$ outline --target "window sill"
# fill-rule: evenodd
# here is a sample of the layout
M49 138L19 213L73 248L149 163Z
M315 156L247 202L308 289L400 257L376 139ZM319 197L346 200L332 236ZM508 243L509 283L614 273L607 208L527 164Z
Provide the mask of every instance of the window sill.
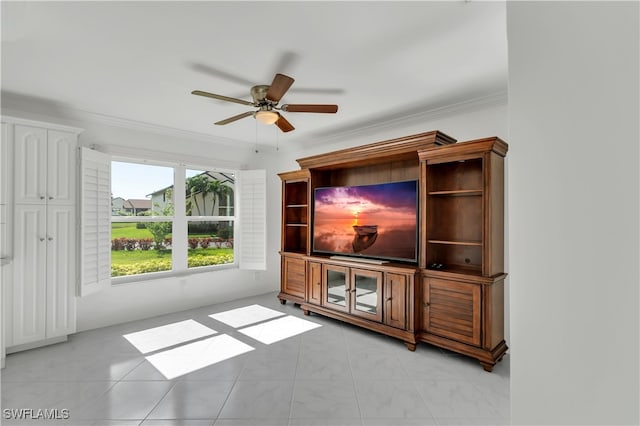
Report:
M189 276L199 274L231 269L238 269L238 263L229 263L231 264L205 266L179 271L172 271L152 272L143 274L114 277L111 278L111 285L114 286L145 281L155 280L168 278Z

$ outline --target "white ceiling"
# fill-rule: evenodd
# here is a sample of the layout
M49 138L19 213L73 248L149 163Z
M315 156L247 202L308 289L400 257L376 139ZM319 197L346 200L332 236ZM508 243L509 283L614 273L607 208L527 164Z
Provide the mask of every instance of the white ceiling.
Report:
M269 84L277 71L297 79L280 103L338 103L338 114L284 113L297 130L277 136L282 140L301 140L332 135L375 122L377 123L507 91L507 53L505 3L497 2L205 2L2 2L2 91L5 99L24 98L95 116L216 136L226 140L255 143L257 131L255 120L250 117L221 127L212 123L251 109L242 105L190 95L196 89L250 100L249 89L253 84Z

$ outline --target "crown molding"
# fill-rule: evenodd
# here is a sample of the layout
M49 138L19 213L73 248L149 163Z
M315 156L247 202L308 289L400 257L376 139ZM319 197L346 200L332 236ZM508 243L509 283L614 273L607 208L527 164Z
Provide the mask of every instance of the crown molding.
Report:
M2 114L1 119L2 122L7 123L23 125L35 127L40 127L45 128L51 130L57 130L65 132L73 133L77 135L83 132L84 129L76 127L64 125L53 123L46 121L21 118L14 115Z
M420 110L414 113L404 114L398 114L387 119L357 123L347 128L335 130L328 132L319 132L313 135L313 140L327 142L366 135L391 128L400 127L405 127L410 124L419 123L443 116L459 114L484 108L494 105L506 105L508 101L508 91L504 90L462 101L442 106ZM309 142L311 138L307 137L305 141Z
M192 140L207 142L214 142L229 146L237 146L241 143L246 145L246 141L239 140L190 131L128 119L97 113L81 110L73 110L78 118L90 122L128 129L152 133L178 138L186 138Z

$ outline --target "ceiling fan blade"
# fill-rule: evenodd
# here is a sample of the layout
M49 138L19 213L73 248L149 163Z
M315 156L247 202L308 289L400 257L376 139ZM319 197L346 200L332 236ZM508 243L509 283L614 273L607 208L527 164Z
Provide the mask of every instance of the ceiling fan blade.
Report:
M287 132L291 131L295 129L292 124L288 121L281 115L279 113L279 118L275 123L276 126L283 132Z
M251 116L255 113L253 111L249 111L244 113L219 121L214 124L219 125L225 125L249 116Z
M336 113L338 109L338 105L318 104L286 104L281 107L282 111L293 112L321 113Z
M276 74L272 83L267 91L266 96L267 99L274 102L278 102L292 85L294 81L294 79L290 77L283 74Z
M253 105L253 103L251 102L240 99L224 96L211 93L198 90L195 90L191 92L192 94L201 96L208 97L224 101L232 102L244 105Z

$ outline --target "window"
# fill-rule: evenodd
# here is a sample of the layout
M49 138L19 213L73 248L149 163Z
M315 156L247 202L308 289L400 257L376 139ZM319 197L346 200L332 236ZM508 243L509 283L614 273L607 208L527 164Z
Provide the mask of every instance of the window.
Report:
M266 270L266 170L223 171L188 168L183 165L167 162L163 164L121 159L115 162L109 154L81 147L81 251L81 279L77 295L81 297L107 289L112 281L112 277L134 277L153 272L163 274L209 268L232 264L243 270ZM190 190L198 180L206 188Z
M121 161L111 161L111 277L118 277L165 271L180 270L235 263L234 235L234 214L235 172L192 169L181 166L152 165Z
M185 213L187 222L188 268L229 263L233 263L234 255L234 208L233 204L235 185L235 173L226 172L195 170L187 169L185 184Z

